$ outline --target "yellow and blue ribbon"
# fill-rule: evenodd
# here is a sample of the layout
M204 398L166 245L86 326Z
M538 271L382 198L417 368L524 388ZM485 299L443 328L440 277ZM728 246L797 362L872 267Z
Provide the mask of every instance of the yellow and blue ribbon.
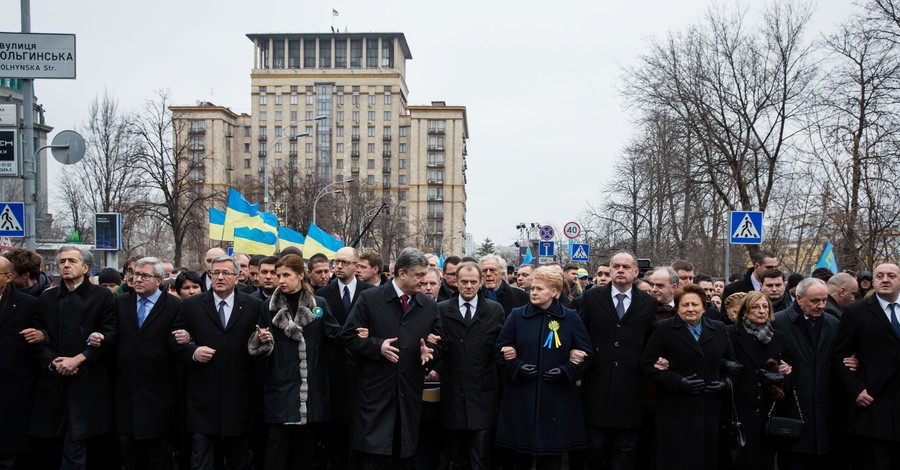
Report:
M549 322L548 327L550 331L544 344L543 343L543 347L550 348L552 343L554 347L558 348L562 345L557 332L559 328L559 324L556 320Z

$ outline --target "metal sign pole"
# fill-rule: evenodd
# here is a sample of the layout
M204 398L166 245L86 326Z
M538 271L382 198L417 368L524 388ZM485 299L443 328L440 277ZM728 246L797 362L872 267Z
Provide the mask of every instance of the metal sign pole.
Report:
M33 148L34 142L34 105L33 100L34 94L33 79L23 79L23 94L24 142L22 155L23 161L23 196L25 207L25 236L26 248L35 251L35 208L34 167L34 153ZM30 10L30 0L21 0L21 28L23 33L31 33Z

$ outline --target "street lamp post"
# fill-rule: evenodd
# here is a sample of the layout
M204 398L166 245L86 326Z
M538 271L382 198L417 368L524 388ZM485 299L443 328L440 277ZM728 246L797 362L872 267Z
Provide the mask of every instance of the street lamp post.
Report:
M314 199L313 210L312 222L315 226L316 222L317 208L317 202L323 197L330 194L342 193L343 192L340 188L334 191L327 191L330 187L338 184L349 183L355 181L355 179L350 179L333 182L329 184L322 188Z
M321 115L311 119L305 119L293 121L284 126L279 134L276 134L272 142L267 146L264 158L263 171L264 169L264 185L263 206L262 210L266 211L269 210L268 204L269 198L269 180L268 157L272 149L278 143L290 138L296 138L310 136L310 132L304 132L300 134L294 134L284 135L284 131L294 125L303 122L317 121L327 119L327 115Z

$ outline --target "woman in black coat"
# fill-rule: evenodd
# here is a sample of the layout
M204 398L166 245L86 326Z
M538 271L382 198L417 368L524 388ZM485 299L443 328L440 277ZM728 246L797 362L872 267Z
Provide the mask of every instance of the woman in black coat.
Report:
M736 359L743 367L734 384L734 395L739 419L743 423L746 441L746 456L739 468L749 470L774 470L775 442L765 435L764 429L769 411L775 399L784 399L783 374L790 374L791 367L782 360L786 350L784 335L772 327L774 314L771 303L766 295L755 291L747 294L741 303L736 318L736 324L727 326L726 330L734 347ZM793 403L793 395L785 400Z
M338 337L340 326L330 312L324 298L316 296L306 278L306 265L300 256L291 254L279 260L275 266L280 285L264 305L256 332L252 334L248 345L250 354L265 357L264 420L267 425L268 441L265 456L265 470L297 468L314 458L316 439L315 424L330 420L329 387L325 351L327 340Z
M563 454L569 450L586 448L588 443L581 405L576 383L593 356L590 340L583 322L574 310L564 308L557 299L563 288L562 275L544 266L534 271L529 304L512 310L501 331L495 349L497 363L503 367L507 379L500 405L495 445L515 452L515 469L531 469L536 456L538 470L561 468ZM571 350L580 350L586 354L585 362L577 364L569 361ZM504 356L509 347L514 348L516 357Z
M658 390L656 415L658 468L670 470L716 470L719 462L719 422L722 399L726 386L720 373L724 360L733 360L733 350L722 322L702 318L706 307L705 292L699 286L688 284L676 292L675 299L678 316L660 321L644 350L641 365L643 373L657 384ZM668 360L668 370L659 370L654 366L661 357Z

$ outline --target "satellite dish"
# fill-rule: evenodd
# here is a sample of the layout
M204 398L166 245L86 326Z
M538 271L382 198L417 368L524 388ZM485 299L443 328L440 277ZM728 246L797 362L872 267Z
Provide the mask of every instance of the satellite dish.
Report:
M51 152L54 158L59 162L63 164L74 164L80 161L83 157L85 153L85 141L79 133L71 130L65 130L60 132L52 139Z

